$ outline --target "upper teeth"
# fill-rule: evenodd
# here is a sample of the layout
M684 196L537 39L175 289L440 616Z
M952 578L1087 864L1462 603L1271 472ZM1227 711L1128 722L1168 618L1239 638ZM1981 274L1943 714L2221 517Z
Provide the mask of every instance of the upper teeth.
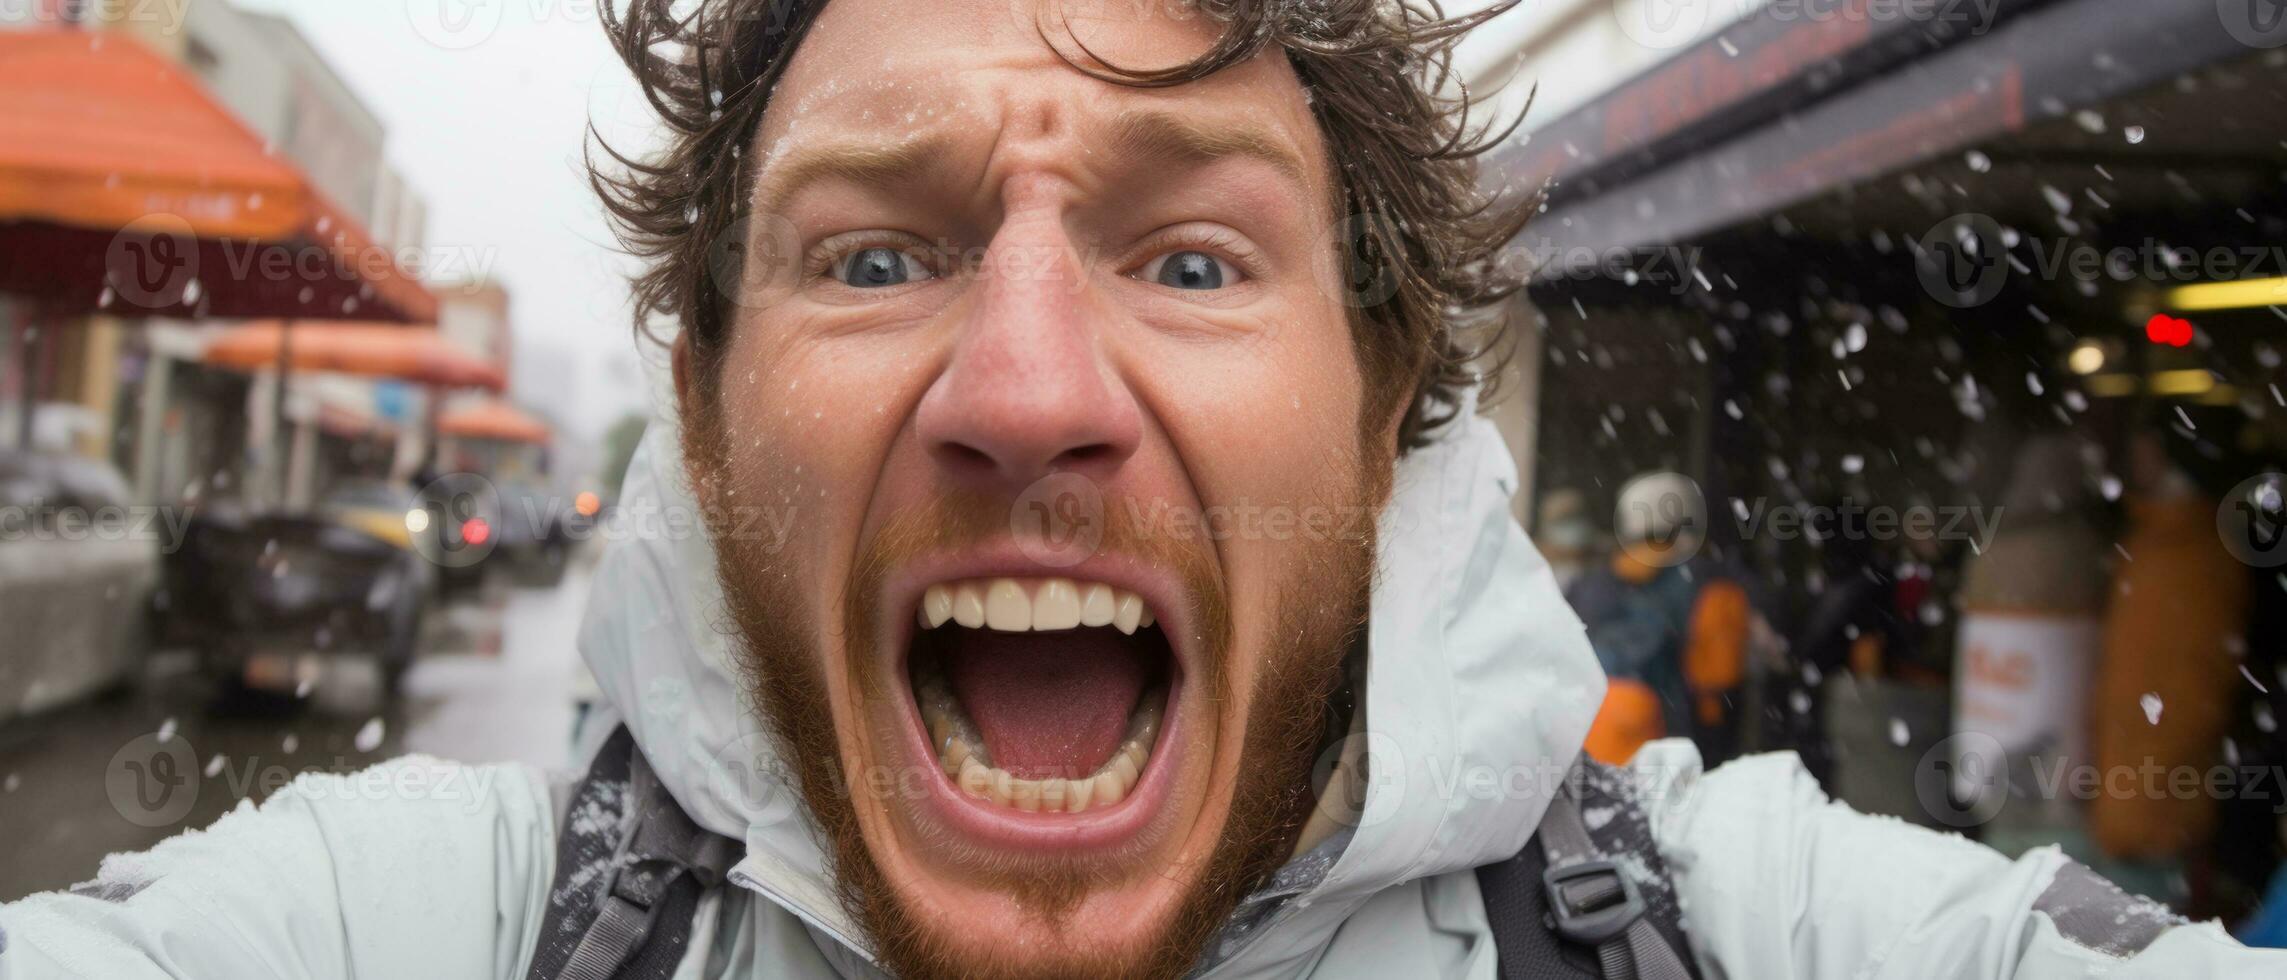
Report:
M1080 582L1064 578L1022 580L1006 577L942 583L930 586L923 595L917 616L923 629L937 628L949 620L968 628L985 628L1010 632L1059 630L1110 625L1129 634L1154 624L1155 618L1137 594L1100 583Z

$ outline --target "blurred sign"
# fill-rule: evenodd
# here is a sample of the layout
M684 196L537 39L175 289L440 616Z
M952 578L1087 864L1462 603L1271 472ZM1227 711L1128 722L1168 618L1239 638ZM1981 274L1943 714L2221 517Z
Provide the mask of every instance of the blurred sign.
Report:
M391 380L379 380L374 383L373 390L374 411L378 418L394 423L403 423L410 420L412 394L405 383Z
M1957 731L1990 735L2010 756L2045 755L2077 763L2085 754L2085 703L2090 679L2101 645L2101 625L2094 616L1972 609L1965 614L1961 629L1962 668L1957 675Z

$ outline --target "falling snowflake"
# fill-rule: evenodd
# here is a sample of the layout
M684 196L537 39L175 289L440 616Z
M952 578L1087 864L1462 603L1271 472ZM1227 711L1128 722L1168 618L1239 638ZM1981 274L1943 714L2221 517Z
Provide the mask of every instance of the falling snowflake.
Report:
M378 716L369 720L358 730L353 739L353 745L359 752L370 753L379 748L384 736L384 720Z

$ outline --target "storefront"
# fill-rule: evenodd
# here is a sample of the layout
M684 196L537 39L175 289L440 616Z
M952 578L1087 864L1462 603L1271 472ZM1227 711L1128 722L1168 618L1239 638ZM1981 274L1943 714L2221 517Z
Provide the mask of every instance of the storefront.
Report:
M434 323L438 300L342 206L226 109L188 71L126 33L36 29L0 33L0 88L11 95L0 121L0 347L10 362L0 381L9 401L4 445L110 459L131 472L141 501L176 500L190 480L235 480L239 462L230 455L170 461L181 452L160 440L184 419L174 412L172 375L183 359L141 333L152 322L287 316L304 321L344 319ZM244 398L212 408L243 411ZM191 377L180 392L209 387Z
M1759 607L1793 651L1785 668L1804 672L1759 705L1761 744L1801 748L1853 802L1940 824L1910 782L1949 734L2026 724L2026 752L2079 760L2097 650L2112 622L2138 476L2131 462L2146 435L2228 509L2234 482L2275 468L2287 443L2287 141L2287 29L2233 18L2230 4L2103 0L1999 1L1964 20L1965 4L1775 4L1544 127L1493 163L1495 180L1521 187L1552 179L1548 208L1515 247L1538 271L1531 295L1540 334L1536 492L1578 489L1604 514L1630 475L1667 468L1692 476L1706 497L1708 556L1755 580ZM2012 567L2038 581L2095 575L2093 589L2034 589L2051 634L2073 668L1971 724L1986 693L1967 664L2019 681L2040 666L1980 659L1993 634L1975 624L1995 575L1991 546L2069 510L2081 542ZM1884 580L1890 658L1864 673L1884 700L1834 701L1866 665L1835 658L1804 670L1835 595L1864 574ZM2248 683L2231 689L2231 733L2218 758L2277 758L2278 665L2242 641ZM2233 836L2228 804L2213 849L2261 872L2278 858L2277 828ZM2245 881L2194 875L2199 908L2229 911ZM2287 585L2249 593L2250 636L2287 604ZM1864 641L1854 620L1836 646L1858 656ZM1881 787L1849 784L1886 764Z

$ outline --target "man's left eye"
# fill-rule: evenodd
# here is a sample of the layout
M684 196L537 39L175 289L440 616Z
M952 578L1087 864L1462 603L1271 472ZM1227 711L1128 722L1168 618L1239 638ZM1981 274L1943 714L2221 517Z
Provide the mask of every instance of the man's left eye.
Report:
M1210 290L1222 288L1228 279L1235 279L1236 275L1223 261L1207 253L1195 250L1183 250L1169 253L1154 259L1143 268L1139 277L1173 288L1191 290Z
M835 277L845 285L860 288L881 288L934 277L917 258L899 249L883 246L876 246L860 250L840 260L832 271Z

